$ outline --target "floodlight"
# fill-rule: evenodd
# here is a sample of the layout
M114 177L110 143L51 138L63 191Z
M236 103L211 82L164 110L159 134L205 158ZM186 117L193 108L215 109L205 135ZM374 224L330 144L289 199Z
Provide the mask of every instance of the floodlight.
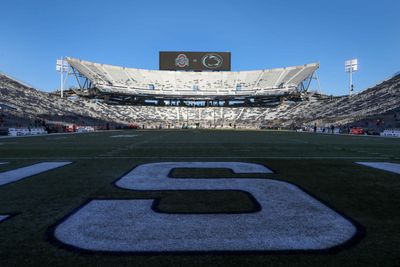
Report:
M65 80L68 78L69 65L67 61L62 58L56 60L56 69L60 74L61 78L60 89L60 93L61 99L63 96L63 92ZM68 74L65 77L64 79L64 74Z
M352 77L352 73L358 70L358 59L350 59L345 61L345 71L349 73L349 96L351 96L353 92L353 87Z

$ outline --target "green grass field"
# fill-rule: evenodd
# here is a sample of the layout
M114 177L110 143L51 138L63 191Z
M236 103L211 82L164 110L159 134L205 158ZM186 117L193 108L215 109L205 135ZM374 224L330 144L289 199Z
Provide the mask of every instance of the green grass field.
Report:
M0 223L0 266L230 266L400 266L400 175L353 164L357 161L373 161L400 162L400 139L374 137L330 135L271 131L212 131L202 130L150 131L126 131L68 135L52 135L37 137L0 139L0 162L9 162L0 166L1 172L43 161L70 160L73 164L43 173L0 187L0 214L18 214ZM255 207L248 195L239 191L159 191L147 192L119 189L112 183L134 167L144 163L161 161L238 161L262 164L273 170L275 174L265 174L261 177L288 181L299 186L331 207L359 223L365 230L365 235L352 245L333 252L325 253L306 252L302 253L210 253L131 255L111 255L99 253L88 253L63 247L51 239L51 227L90 199L139 199L160 198L158 209L167 212L251 212ZM176 169L171 173L176 178L215 177L239 177L223 169ZM116 135L137 135L133 137L111 138Z

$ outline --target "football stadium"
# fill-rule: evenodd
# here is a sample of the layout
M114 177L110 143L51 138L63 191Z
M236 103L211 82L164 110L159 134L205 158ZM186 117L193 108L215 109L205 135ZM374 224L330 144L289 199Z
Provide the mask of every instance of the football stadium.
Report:
M347 95L334 95L321 88L319 72L325 65L315 60L270 68L232 69L238 53L212 50L157 50L158 62L146 63L149 67L102 62L103 58L88 60L79 52L57 59L53 76L60 74L60 85L54 90L45 90L5 71L0 73L0 266L400 266L400 72L381 77L370 86L355 91L351 75L359 69L356 57L345 61L345 70L351 76Z

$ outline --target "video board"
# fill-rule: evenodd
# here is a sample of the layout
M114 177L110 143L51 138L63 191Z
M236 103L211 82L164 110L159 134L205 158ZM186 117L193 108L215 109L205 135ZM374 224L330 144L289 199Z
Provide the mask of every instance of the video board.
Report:
M177 70L200 71L231 71L231 52L199 52L169 51L161 51L159 55L159 70Z

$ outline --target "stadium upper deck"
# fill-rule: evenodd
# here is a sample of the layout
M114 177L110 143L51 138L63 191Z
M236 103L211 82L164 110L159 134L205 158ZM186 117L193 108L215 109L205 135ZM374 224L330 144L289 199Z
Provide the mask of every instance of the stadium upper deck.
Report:
M66 59L74 71L78 72L90 81L92 88L96 88L101 94L112 94L131 95L147 97L159 97L195 99L237 99L251 97L260 97L277 96L291 93L295 91L307 89L310 80L319 65L318 63L307 64L298 66L265 70L246 71L232 72L228 71L214 72L198 72L164 71L128 68L85 61L71 58Z

